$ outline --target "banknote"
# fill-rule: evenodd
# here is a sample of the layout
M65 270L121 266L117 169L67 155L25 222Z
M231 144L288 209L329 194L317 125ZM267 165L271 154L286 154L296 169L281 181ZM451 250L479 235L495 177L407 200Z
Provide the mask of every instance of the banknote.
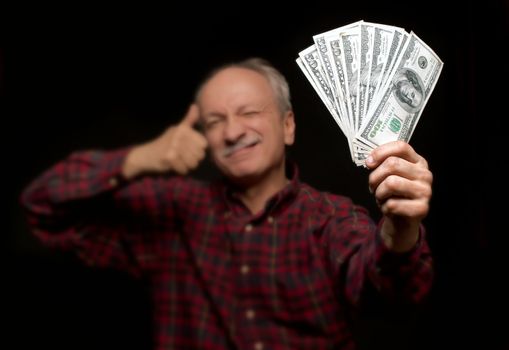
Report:
M385 143L396 140L409 141L442 71L443 63L436 53L413 32L409 32L400 27L361 20L311 36L314 44L299 52L296 62L346 137L353 162L363 167L365 159L373 149Z
M374 104L357 134L354 142L374 148L389 141L398 140L409 141L419 119L440 75L444 63L438 57L415 33L411 33L410 37L397 64Z
M346 31L349 28L354 27L363 21L360 21L312 36L328 81L332 89L339 114L342 123L351 124L351 113L349 105L346 96L345 82L344 73L341 65L339 35Z

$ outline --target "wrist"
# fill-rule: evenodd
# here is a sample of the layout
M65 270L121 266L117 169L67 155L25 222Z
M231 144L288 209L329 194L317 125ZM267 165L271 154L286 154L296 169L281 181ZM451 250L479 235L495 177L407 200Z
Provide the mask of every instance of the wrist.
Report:
M143 158L142 153L142 146L137 146L130 151L125 158L122 168L122 175L125 179L129 180L135 178L143 172L143 167L142 162Z
M401 253L412 250L419 240L419 229L420 223L416 222L411 222L411 223L401 220L397 220L385 217L380 232L382 240L388 249L392 251Z

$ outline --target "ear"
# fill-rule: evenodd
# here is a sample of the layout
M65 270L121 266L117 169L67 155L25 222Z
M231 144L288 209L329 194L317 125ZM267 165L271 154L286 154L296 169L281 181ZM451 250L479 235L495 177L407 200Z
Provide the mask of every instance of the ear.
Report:
M284 116L283 124L284 132L284 139L285 145L289 145L288 146L293 144L295 139L295 129L296 127L295 122L294 115L293 111L287 111Z

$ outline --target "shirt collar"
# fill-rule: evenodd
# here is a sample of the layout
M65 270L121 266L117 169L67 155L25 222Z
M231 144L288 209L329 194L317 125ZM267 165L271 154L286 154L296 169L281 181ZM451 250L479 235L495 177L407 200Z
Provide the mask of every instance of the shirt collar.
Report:
M299 171L297 164L293 161L286 159L286 176L290 181L277 193L270 198L267 202L265 208L261 214L264 214L278 210L286 207L285 204L289 203L297 194L300 188ZM231 211L237 212L239 210L239 206L244 207L243 203L236 197L234 189L225 177L219 181L220 190L228 208Z
M297 164L295 162L287 160L286 167L286 174L289 181L285 187L277 193L269 200L267 204L267 208L270 206L274 207L274 208L290 200L296 196L300 188L299 171Z

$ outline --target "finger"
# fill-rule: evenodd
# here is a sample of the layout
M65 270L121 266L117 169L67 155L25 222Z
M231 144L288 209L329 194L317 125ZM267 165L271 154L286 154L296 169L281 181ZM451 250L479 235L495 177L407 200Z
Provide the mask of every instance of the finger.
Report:
M185 116L181 122L181 123L189 126L192 127L199 121L199 110L197 105L195 104L191 104Z
M419 220L427 216L429 209L429 202L425 200L415 200L400 198L391 198L379 206L383 214L389 216L402 216Z
M181 174L185 173L186 166L185 165L181 158L181 154L173 148L169 148L166 152L165 156L161 159L162 165L162 169L160 170L165 171L170 170L175 172L179 174Z
M370 154L366 160L366 165L371 169L375 168L384 162L384 160L391 156L395 156L406 160L412 163L425 162L424 158L417 154L411 146L407 143L400 140L386 143L374 149Z
M193 157L199 160L200 161L205 158L206 153L205 149L201 148L199 148L193 147L195 148L190 148L188 153L190 157Z
M417 199L421 198L428 199L431 197L431 187L426 183L418 181L412 181L405 178L394 175L389 175L377 188L375 194L376 200L382 203L393 197L412 199Z
M182 154L182 158L181 156L182 161L185 165L187 167L190 169L195 169L203 158L199 152L189 152Z
M196 131L190 135L191 140L198 148L203 149L207 148L208 147L208 143L206 138L200 133Z
M432 176L430 171L424 166L417 165L406 160L395 156L391 156L386 159L370 173L368 183L369 181L369 187L371 192L374 192L380 184L390 175L396 175L411 180L420 180L431 183Z
M178 157L172 164L172 170L178 174L182 175L186 175L188 173L189 169L189 168L185 163L181 157Z

